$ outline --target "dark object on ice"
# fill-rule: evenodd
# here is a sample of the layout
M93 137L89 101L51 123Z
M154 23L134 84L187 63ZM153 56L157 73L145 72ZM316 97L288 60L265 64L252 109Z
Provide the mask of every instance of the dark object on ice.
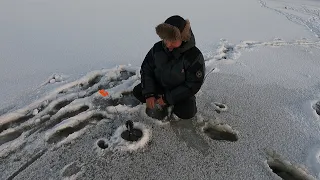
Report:
M313 108L314 108L316 112L320 117L320 101L319 101L315 104L314 104Z
M222 112L220 111L225 111L226 110L226 106L223 104L219 103L214 103L214 105L218 107L215 108L215 112L220 113Z
M225 105L217 103L214 104L217 106L221 109L225 109L226 108Z
M129 120L129 121L126 122L126 124L127 130L122 133L121 136L124 139L128 141L137 141L141 138L143 134L141 130L133 128L133 122Z
M162 107L158 104L157 103L153 109L147 108L146 109L146 114L151 117L159 120L163 120L168 114L168 110L166 106L164 107Z
M97 143L97 144L101 149L105 149L108 148L108 144L106 144L104 140L99 140Z
M220 131L214 128L208 127L209 128L205 128L204 131L211 139L218 140L225 140L229 141L234 142L238 140L238 138L237 134L232 133L223 131Z

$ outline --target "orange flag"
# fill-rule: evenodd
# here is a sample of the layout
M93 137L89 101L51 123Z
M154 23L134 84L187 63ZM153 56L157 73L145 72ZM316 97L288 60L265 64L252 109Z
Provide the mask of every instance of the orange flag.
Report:
M110 94L106 91L102 89L98 91L100 92L99 93L104 97L109 95Z

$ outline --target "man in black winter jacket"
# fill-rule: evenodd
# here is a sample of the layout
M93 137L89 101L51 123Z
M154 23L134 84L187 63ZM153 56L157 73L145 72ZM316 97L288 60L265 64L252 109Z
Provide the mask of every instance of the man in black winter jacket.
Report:
M173 105L173 113L182 119L188 119L194 117L197 111L195 94L199 91L204 81L205 65L203 56L199 49L195 45L195 38L191 29L189 20L183 18L179 16L170 16L164 23L160 24L156 27L156 32L162 40L156 43L147 54L141 66L141 83L134 88L133 93L136 98L142 102L146 102L147 108L151 109L155 108L155 104L159 104L163 107Z

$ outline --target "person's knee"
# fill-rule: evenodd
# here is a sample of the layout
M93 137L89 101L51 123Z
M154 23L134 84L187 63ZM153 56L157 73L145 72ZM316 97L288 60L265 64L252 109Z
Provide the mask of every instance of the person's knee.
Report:
M178 116L181 119L188 119L192 118L196 115L197 111L196 102L195 98L191 98L187 100L187 101L179 103L180 104L175 105L174 110L173 109L174 114Z
M133 92L132 92L135 97L136 98L141 102L145 102L145 100L143 96L142 95L142 89L141 84L139 84L133 88Z
M140 95L139 94L143 93L141 91L141 87L138 87L142 85L139 84L137 85L133 88L133 94L136 98Z
M189 119L193 118L196 114L197 111L196 110L192 112L174 112L176 116L177 115L180 119Z

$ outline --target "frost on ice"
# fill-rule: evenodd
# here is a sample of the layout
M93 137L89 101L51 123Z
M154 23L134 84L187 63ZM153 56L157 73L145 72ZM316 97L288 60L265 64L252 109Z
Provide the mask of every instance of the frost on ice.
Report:
M94 71L89 73L80 79L63 85L59 87L40 99L23 108L7 114L0 116L0 148L1 150L0 157L4 158L19 149L22 153L33 153L23 149L35 143L31 139L37 139L45 141L49 146L42 145L38 148L47 149L51 146L60 146L72 142L85 132L89 128L95 125L100 121L114 118L114 109L118 108L120 112L133 110L140 103L132 97L131 91L139 82L139 69L129 66L119 66L112 69L106 69ZM97 91L101 89L108 91L110 95L106 97L102 97ZM61 81L61 76L54 75L51 78ZM130 149L135 149L135 146L130 146ZM146 139L148 136L148 132L146 132Z

